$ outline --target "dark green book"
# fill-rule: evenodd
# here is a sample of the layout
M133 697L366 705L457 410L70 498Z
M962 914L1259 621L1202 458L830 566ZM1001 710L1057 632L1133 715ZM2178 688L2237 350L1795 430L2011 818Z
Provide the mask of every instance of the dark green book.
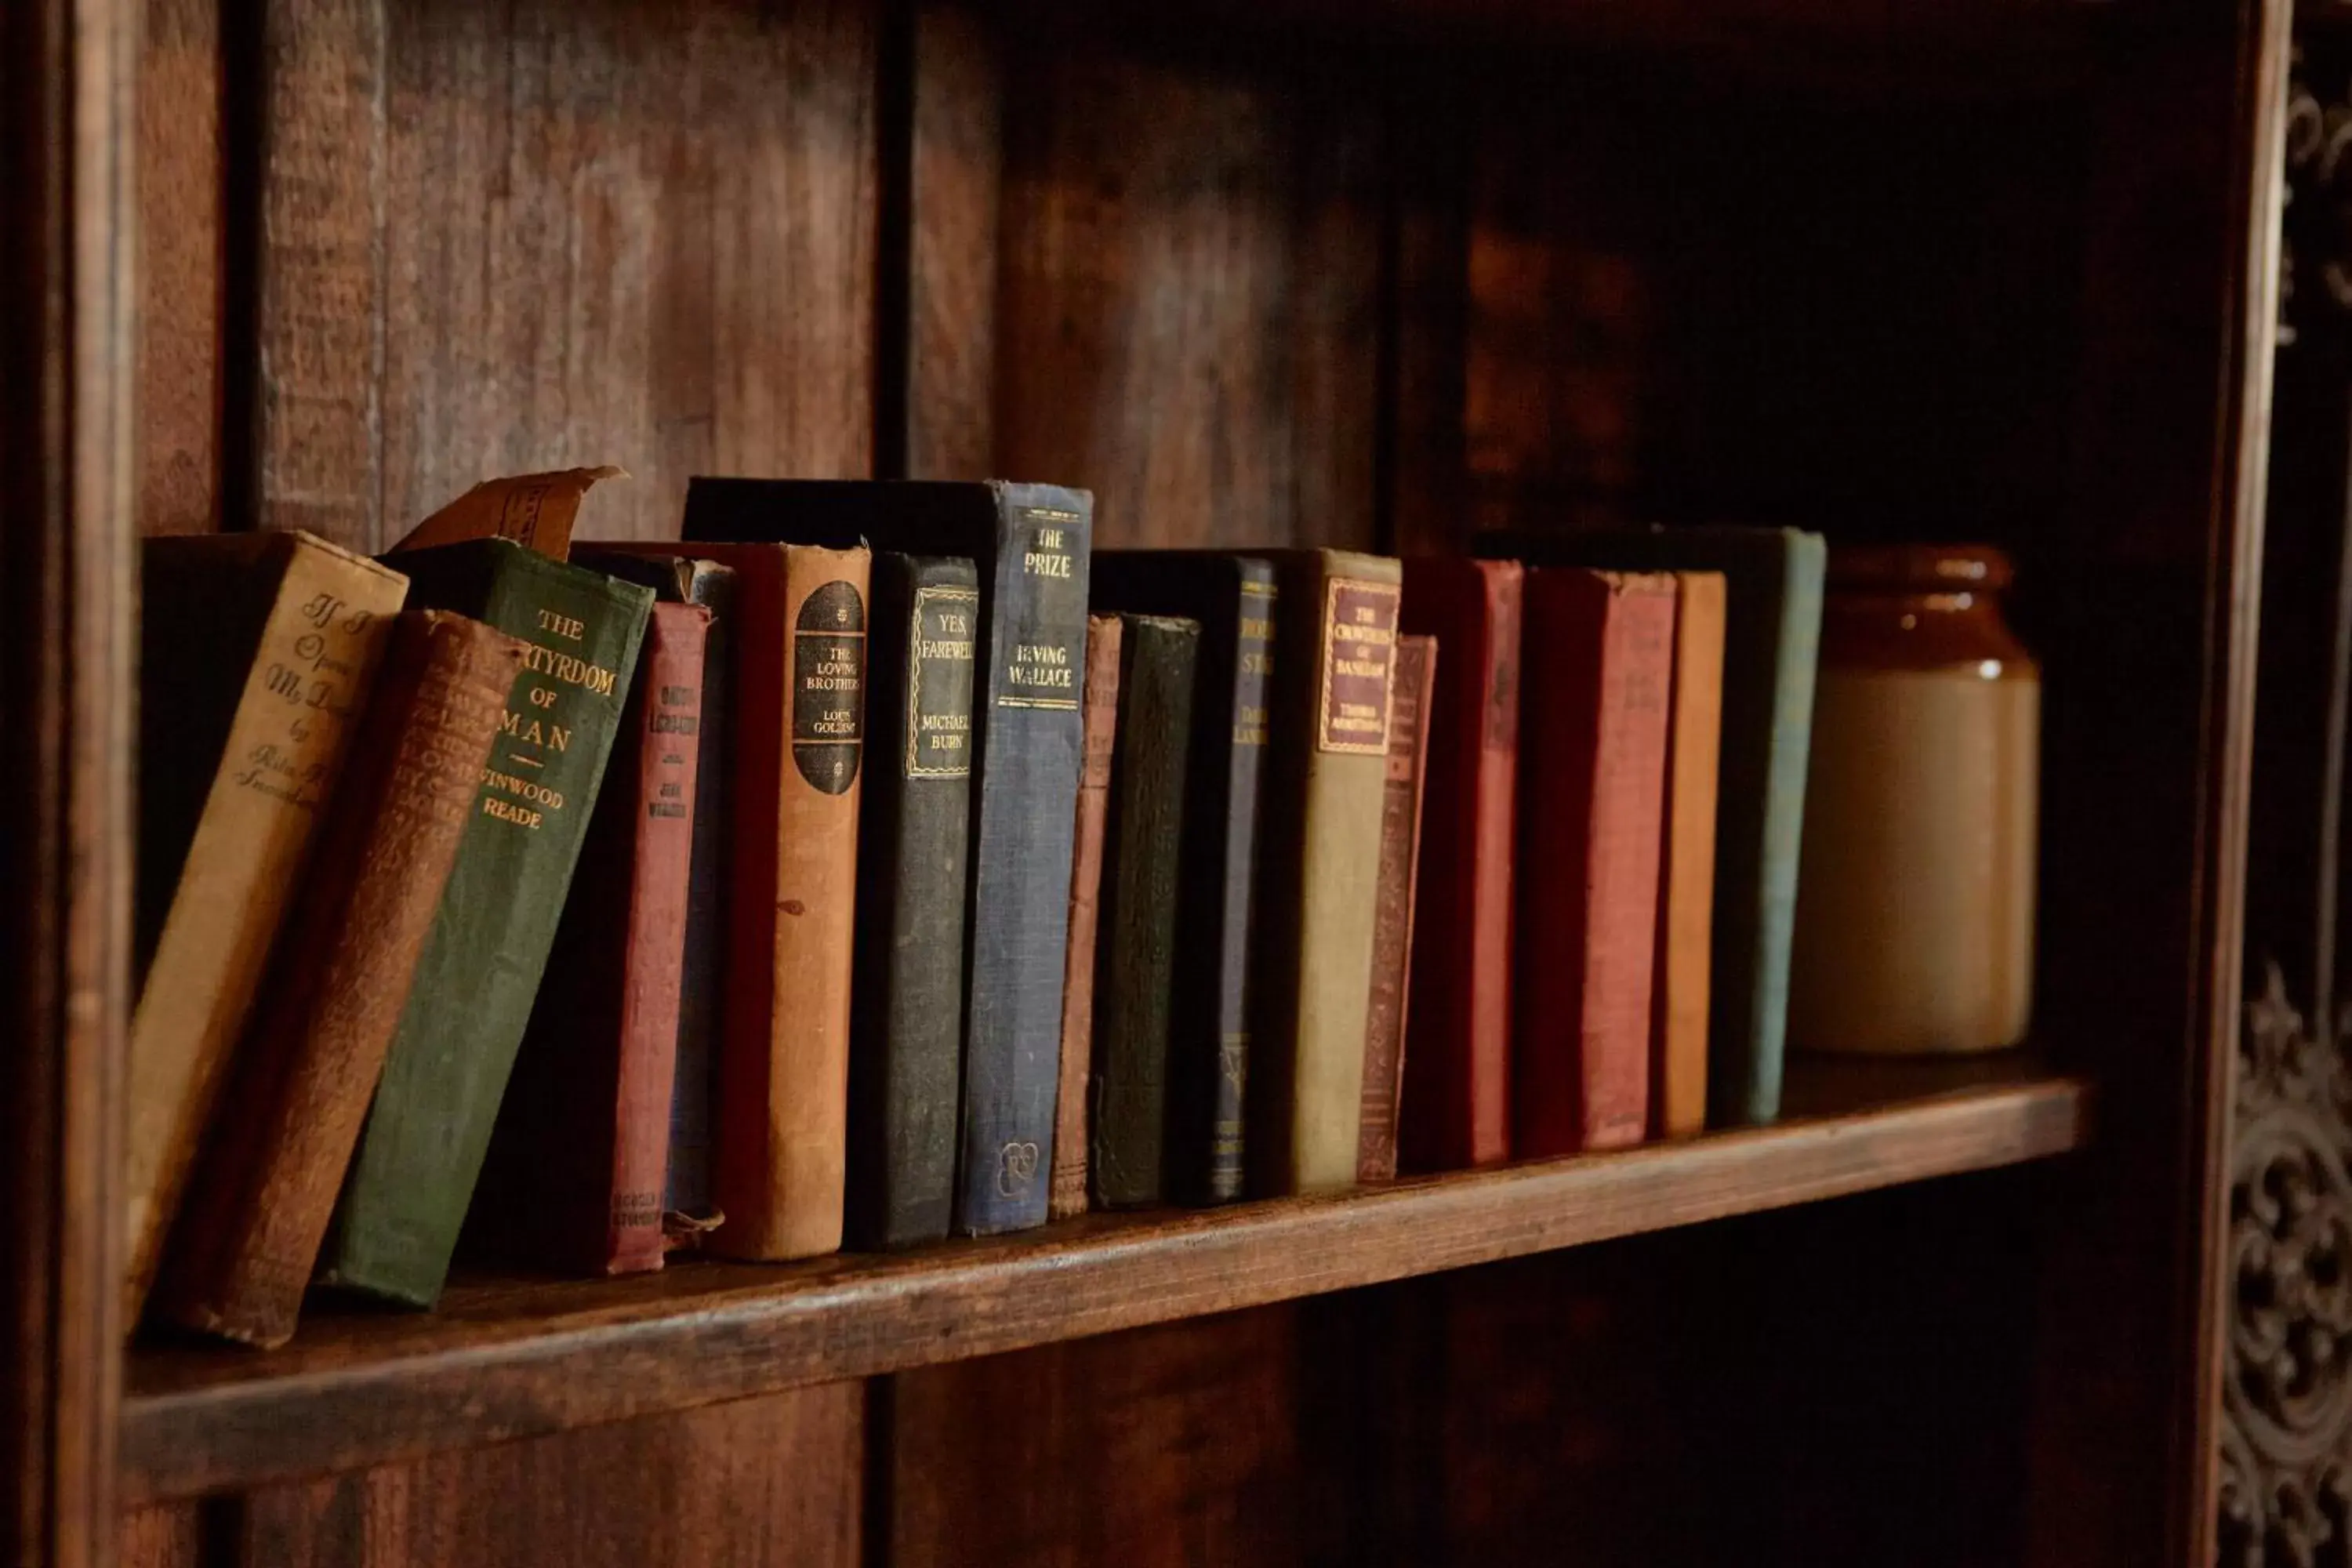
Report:
M635 665L654 594L496 538L398 553L397 565L411 576L411 606L456 610L523 639L530 645L386 1063L319 1267L319 1282L406 1305L429 1308L438 1296L548 957Z
M1790 528L1682 527L1623 532L1511 532L1481 536L1476 553L1543 564L1633 571L1697 570L1722 572L1726 579L1726 617L1707 1076L1709 1126L1767 1123L1777 1119L1780 1102L1788 987L1826 556L1822 536Z
M1244 1099L1250 1037L1255 876L1276 612L1275 570L1266 560L1222 552L1138 550L1098 552L1091 591L1096 609L1181 616L1200 624L1184 816L1187 848L1179 875L1175 993L1170 1023L1168 1144L1164 1160L1169 1196L1178 1202L1215 1204L1240 1198L1244 1184Z
M980 588L971 559L880 552L872 565L867 672L866 771L860 816L848 1110L846 1226L849 1246L863 1249L894 1248L945 1238L952 1218L961 1068L966 886Z
M1092 1061L1089 1172L1096 1206L1109 1208L1149 1205L1161 1201L1164 1192L1163 1154L1180 869L1184 858L1184 805L1200 626L1192 619L1122 615L1119 708L1108 801L1098 920Z

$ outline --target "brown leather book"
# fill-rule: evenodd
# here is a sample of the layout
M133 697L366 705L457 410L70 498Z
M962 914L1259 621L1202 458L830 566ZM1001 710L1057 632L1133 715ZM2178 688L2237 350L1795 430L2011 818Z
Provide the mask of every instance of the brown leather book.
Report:
M347 755L351 730L366 701L388 622L408 592L406 576L299 531L147 540L142 546L141 761L136 952L142 983L128 1049L128 1134L124 1163L127 1322L135 1322L232 1054L253 1013L269 952L295 895Z
M653 607L613 755L593 809L583 849L467 1219L467 1247L507 1264L520 1260L568 1272L615 1274L660 1268L666 1249L663 1215L698 775L700 699L709 614L698 605L661 602Z
M1445 655L1428 714L1423 840L1414 896L1416 925L1399 1132L1400 1164L1423 1173L1495 1163L1509 1158L1509 1062L1524 569L1516 562L1431 557L1406 561L1402 623L1408 633L1435 635Z
M1538 567L1527 578L1522 733L1523 797L1517 1013L1512 1068L1515 1155L1538 1157L1640 1142L1648 1129L1651 1007L1675 613L1674 576Z
M1087 1136L1087 1121L1098 911L1108 788L1116 742L1122 626L1118 615L1088 616L1081 768L1077 795L1062 1021L1055 1140L1048 1212L1051 1220L1085 1213L1088 1205Z
M1406 635L1396 640L1375 911L1371 982L1367 1018L1357 1180L1385 1183L1397 1175L1400 1098L1404 1060L1428 727L1439 649L1435 637Z
M739 573L733 910L722 1039L719 1050L714 1198L724 1217L706 1246L725 1257L772 1260L818 1256L840 1248L845 1218L848 1066L869 552L804 544L698 542L695 551Z
M263 1347L288 1340L451 868L526 648L520 641L454 613L429 611L399 615L309 879L268 973L260 1010L231 1075L168 1250L157 1308L172 1322Z
M1663 1137L1687 1137L1704 1130L1706 1111L1713 900L1727 600L1726 578L1718 572L1679 571L1664 821L1652 1016L1652 1132Z

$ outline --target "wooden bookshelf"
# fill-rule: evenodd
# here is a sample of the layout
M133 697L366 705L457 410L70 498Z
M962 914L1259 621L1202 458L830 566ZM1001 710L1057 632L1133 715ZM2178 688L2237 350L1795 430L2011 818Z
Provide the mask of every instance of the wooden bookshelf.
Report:
M1402 1181L1391 1187L1208 1210L1096 1215L1014 1237L954 1243L898 1257L844 1256L784 1267L698 1262L615 1281L460 1281L431 1315L311 1313L293 1345L260 1355L210 1347L143 1351L134 1355L125 1403L120 1485L133 1503L240 1489L828 1382L866 1376L1370 1285L2053 1156L2079 1147L2088 1130L2086 1085L2026 1053L1954 1068L1801 1063L1790 1092L1798 1114L1781 1126L1612 1153Z
M2336 138L2352 65L2340 18L2308 6L2291 116L2292 1L2083 0L1166 0L1150 7L977 0L27 0L0 7L0 1200L10 1211L0 1387L0 1561L58 1568L715 1568L729 1563L1689 1568L2147 1568L2321 1557L2352 1420L2351 1350L2309 1288L2337 1238L2276 1194L2341 1214L2352 1148L2331 1066L2345 769L2344 414L2352 344ZM1986 542L2019 563L2018 630L2046 668L2036 1019L2043 1053L1944 1067L1795 1062L1782 1124L1671 1145L1202 1213L1096 1215L1018 1237L772 1268L699 1262L627 1280L458 1279L432 1315L320 1307L280 1353L132 1341L119 1316L123 1063L134 990L137 560L141 536L301 526L367 552L488 474L611 461L635 475L592 503L582 537L670 539L690 474L1041 479L1092 488L1101 545L1460 551L1476 529L1731 521L1814 527L1837 543ZM2273 354L2285 262L2300 346Z

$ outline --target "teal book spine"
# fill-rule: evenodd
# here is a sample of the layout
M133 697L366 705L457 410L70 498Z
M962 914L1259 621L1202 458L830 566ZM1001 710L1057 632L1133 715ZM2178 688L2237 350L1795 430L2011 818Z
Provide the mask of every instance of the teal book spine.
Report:
M1770 718L1759 816L1760 881L1756 892L1753 981L1727 987L1735 1005L1744 999L1749 1010L1743 1032L1756 1041L1752 1071L1744 1083L1734 1079L1720 1100L1710 1087L1710 1120L1728 1123L1769 1121L1777 1118L1781 1098L1790 976L1822 616L1827 547L1819 534L1791 531L1778 536L1783 543L1778 602L1759 604L1759 619L1774 610L1771 658L1736 678L1728 665L1732 620L1739 611L1727 609L1726 722L1749 678L1768 675L1771 689L1761 706ZM1718 822L1725 790L1746 788L1746 780L1726 773L1718 784Z
M412 606L457 610L529 644L400 1021L320 1263L319 1283L403 1305L428 1308L437 1300L541 981L617 730L654 596L651 592L495 539L402 552L394 560L412 578Z
M1618 532L1571 533L1510 531L1482 535L1475 544L1480 556L1626 571L1698 570L1721 572L1726 577L1726 638L1719 770L1708 1064L1708 1125L1717 1127L1769 1123L1779 1117L1786 1041L1787 1002L1826 557L1822 536L1791 528L1676 527Z

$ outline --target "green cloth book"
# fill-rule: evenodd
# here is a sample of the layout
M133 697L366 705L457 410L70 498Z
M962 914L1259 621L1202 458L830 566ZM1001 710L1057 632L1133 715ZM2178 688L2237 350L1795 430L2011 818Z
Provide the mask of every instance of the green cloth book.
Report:
M1727 584L1708 1055L1708 1124L1717 1128L1776 1121L1780 1105L1789 977L1826 558L1822 536L1794 529L1707 526L1582 533L1527 531L1481 535L1475 552L1541 565L1578 565L1606 570L1721 572Z
M654 596L651 591L548 558L502 538L400 552L397 564L411 576L410 605L467 614L530 644L422 957L320 1262L319 1283L409 1306L430 1307L438 1296L539 985L619 722Z

